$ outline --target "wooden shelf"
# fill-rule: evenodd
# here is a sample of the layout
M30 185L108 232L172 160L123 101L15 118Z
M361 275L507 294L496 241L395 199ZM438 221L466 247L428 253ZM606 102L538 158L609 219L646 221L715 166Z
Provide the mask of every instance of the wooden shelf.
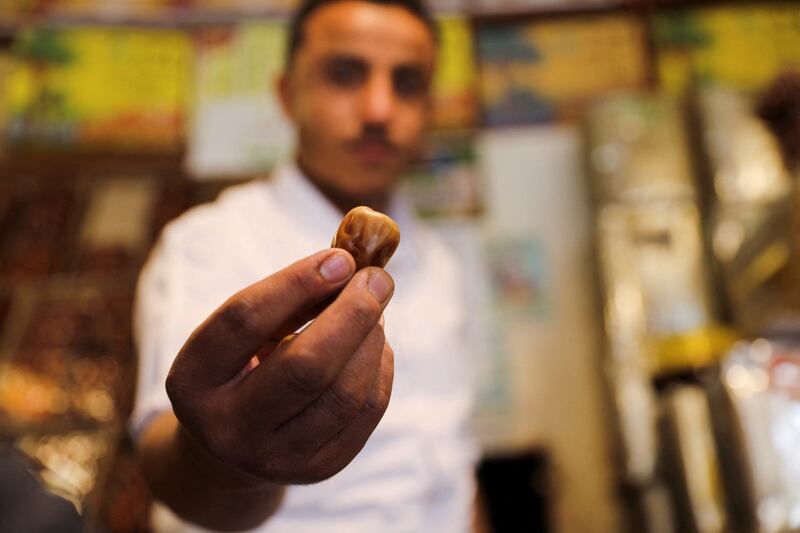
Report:
M289 11L272 8L245 10L218 10L179 8L165 8L152 15L132 14L111 11L82 14L55 14L28 18L15 22L0 22L0 49L4 39L9 40L21 28L32 26L54 28L85 26L104 26L174 28L189 28L213 25L221 25L261 20L286 21L290 15ZM753 0L588 0L568 2L553 1L540 4L526 5L522 2L508 7L478 5L476 1L465 0L461 8L440 9L438 13L444 15L459 15L473 20L479 24L490 23L501 23L510 21L575 16L624 11L646 13L662 10L734 5L762 6L766 4ZM772 0L766 5L787 4L798 4L797 0Z
M183 175L183 151L162 154L146 153L113 153L103 152L31 150L7 153L0 157L0 176L48 176L53 174L54 169L58 169L58 174L66 177L84 174L111 173L125 172L127 174L154 172L177 177Z
M185 28L259 20L271 20L280 21L288 19L289 12L271 9L263 9L242 11L224 10L202 10L166 8L151 15L128 13L103 12L79 14L54 14L25 18L19 21L0 23L0 35L11 35L20 29L33 26L38 27L57 28L89 26L176 28Z
M226 24L256 20L287 20L291 13L290 9L266 8L239 10L234 9L220 10L181 8L163 8L152 14L140 14L100 10L94 13L76 14L56 14L28 17L22 16L20 21L0 22L0 35L13 33L20 28L29 26L60 27L95 25L171 27L189 27L202 25ZM481 6L476 0L463 0L463 6L433 11L443 14L460 14L466 17L482 19L490 18L567 16L608 11L637 9L684 8L731 5L744 5L762 6L766 4L755 0L579 0L568 2L555 0L526 6L523 0L520 4L506 7L496 6ZM798 4L797 0L770 0L769 4Z
M544 5L536 7L521 5L504 8L484 7L475 7L470 9L467 16L480 25L487 24L510 22L516 20L542 19L597 14L625 11L636 11L640 6L640 2L636 0L604 0L593 2L583 2L565 5L561 4Z

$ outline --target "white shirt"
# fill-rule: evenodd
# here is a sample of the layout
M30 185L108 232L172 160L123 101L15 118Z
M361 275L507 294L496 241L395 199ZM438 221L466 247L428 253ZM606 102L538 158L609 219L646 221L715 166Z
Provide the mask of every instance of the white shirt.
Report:
M395 353L395 370L392 398L384 417L359 455L342 472L318 484L289 487L281 509L256 531L283 533L467 532L470 528L474 493L473 469L476 451L468 435L467 420L471 405L473 384L465 343L466 314L459 266L444 245L415 218L407 203L397 196L388 212L401 226L401 243L387 269L395 279L395 293L385 312L385 334ZM141 275L137 291L134 330L139 356L139 381L131 428L135 438L154 415L171 407L163 384L174 357L195 327L232 294L303 257L328 247L342 215L293 165L279 168L269 180L259 180L227 189L216 202L194 208L167 226ZM205 531L183 522L159 504L154 513L156 531Z

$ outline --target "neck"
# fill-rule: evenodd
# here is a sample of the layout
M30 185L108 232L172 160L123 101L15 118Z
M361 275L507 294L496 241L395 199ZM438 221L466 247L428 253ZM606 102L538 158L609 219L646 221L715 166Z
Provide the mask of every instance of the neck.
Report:
M298 167L307 179L343 214L358 206L366 206L380 212L386 213L389 207L390 201L390 192L386 191L370 195L354 196L329 185L326 180L322 179L312 171L298 158L297 163Z

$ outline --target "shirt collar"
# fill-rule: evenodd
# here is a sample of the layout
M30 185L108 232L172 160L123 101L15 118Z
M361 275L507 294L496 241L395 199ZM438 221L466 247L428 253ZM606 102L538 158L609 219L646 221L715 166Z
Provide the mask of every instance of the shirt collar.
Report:
M319 247L329 246L334 232L338 226L343 215L305 176L294 162L282 164L274 171L271 181L279 204L302 214L297 221L310 236L319 243ZM390 200L388 213L398 224L401 234L401 242L387 269L392 271L417 264L420 258L420 228L412 205L409 199L400 193L395 193Z

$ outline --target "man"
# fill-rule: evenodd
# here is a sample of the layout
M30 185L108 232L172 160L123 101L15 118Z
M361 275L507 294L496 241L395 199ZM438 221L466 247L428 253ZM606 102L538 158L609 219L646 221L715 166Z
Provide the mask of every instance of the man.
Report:
M272 177L229 189L216 203L192 210L167 227L142 274L138 293L135 331L140 354L139 390L132 424L144 472L156 497L163 503L156 514L156 528L190 531L197 525L207 529L307 532L467 531L471 520L473 450L464 431L471 393L463 346L464 315L458 266L437 240L415 221L408 206L393 192L398 178L417 153L430 107L429 92L436 48L433 24L417 0L312 0L298 12L292 28L287 69L279 84L280 99L298 134L297 162L279 168ZM353 258L344 251L326 249L343 213L361 203L391 214L401 226L401 244L387 271L371 267L355 273ZM312 323L289 342L282 339L316 316Z

